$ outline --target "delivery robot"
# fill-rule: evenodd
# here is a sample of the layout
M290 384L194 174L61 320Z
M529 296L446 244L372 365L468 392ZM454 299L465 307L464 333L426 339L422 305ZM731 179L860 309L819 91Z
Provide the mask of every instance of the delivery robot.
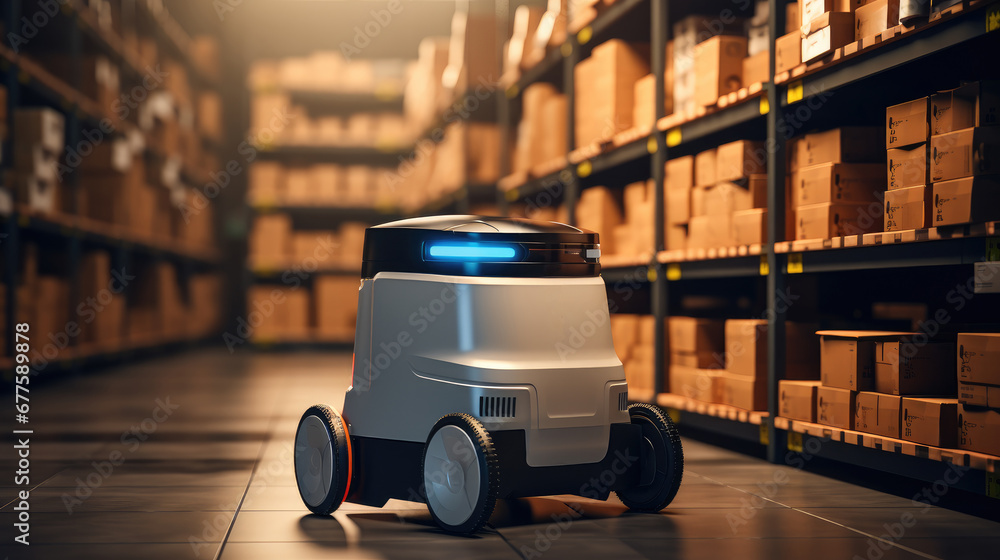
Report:
M678 432L668 416L655 406L628 403L628 387L612 342L605 285L600 275L598 234L562 224L460 215L407 219L369 228L365 236L351 387L347 390L343 414L326 405L315 405L304 412L295 435L294 461L298 490L307 508L315 514L329 515L345 501L379 507L392 498L426 503L435 522L448 533L475 533L488 521L497 499L563 494L606 500L612 491L632 510L656 512L670 504L682 480L683 454Z

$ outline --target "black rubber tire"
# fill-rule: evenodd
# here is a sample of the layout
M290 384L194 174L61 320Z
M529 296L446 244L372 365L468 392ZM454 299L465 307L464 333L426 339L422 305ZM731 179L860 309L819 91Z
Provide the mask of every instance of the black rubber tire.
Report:
M459 525L451 525L442 521L428 502L428 508L435 522L448 533L467 535L477 532L488 522L494 510L500 487L500 470L497 452L489 433L478 419L466 413L453 413L444 416L437 421L429 434L422 453L420 467L420 479L424 481L424 465L428 446L436 432L446 426L455 426L467 433L476 448L476 457L479 467L480 481L487 481L480 484L479 496L471 515L465 522Z
M683 451L678 430L669 417L657 407L646 403L637 403L629 406L628 410L632 424L636 424L642 427L643 437L649 441L652 447L653 466L655 473L650 484L623 490L615 491L619 498L629 509L637 511L654 512L662 510L673 500L681 484L683 473ZM642 462L635 466L642 469Z
M296 432L296 443L294 451L294 467L298 489L303 502L312 513L319 515L328 515L334 512L342 503L347 491L350 455L348 446L347 435L342 418L336 410L324 404L320 404L309 407L300 419ZM334 463L329 488L322 502L315 506L308 503L299 479L300 461L304 460L298 447L298 435L305 420L311 416L316 416L321 420L331 443Z

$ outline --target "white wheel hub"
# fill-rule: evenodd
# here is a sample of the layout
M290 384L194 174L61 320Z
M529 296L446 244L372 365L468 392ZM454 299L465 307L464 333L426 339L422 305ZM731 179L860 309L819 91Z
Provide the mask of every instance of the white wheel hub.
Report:
M334 471L334 460L332 442L323 420L314 415L306 418L301 424L295 440L296 476L302 497L307 504L313 506L318 506L323 503L329 493Z
M481 486L478 450L467 433L456 426L447 425L438 430L428 443L425 455L423 476L428 505L440 520L450 525L460 525L470 518L478 500Z

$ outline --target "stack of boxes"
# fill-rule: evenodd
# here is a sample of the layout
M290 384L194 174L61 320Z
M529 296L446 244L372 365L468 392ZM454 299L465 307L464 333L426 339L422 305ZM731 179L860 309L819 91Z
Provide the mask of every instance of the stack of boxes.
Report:
M666 250L675 250L686 249L687 243L688 225L691 219L691 193L694 186L694 174L695 160L694 156L686 156L668 160L665 165L664 190L664 202L665 230L664 234L665 246Z
M259 161L252 164L249 175L248 198L252 204L263 206L283 205L304 206L372 207L392 197L392 191L384 174L390 171L361 165L341 165L329 163L321 163L309 165L286 165L273 161Z
M742 63L742 83L744 87L757 83L769 82L769 55L771 43L768 24L770 9L770 2L766 0L758 0L755 5L755 11L753 17L746 21L747 51L747 56Z
M649 44L630 44L616 38L594 47L590 56L577 64L574 70L575 98L575 146L580 147L608 140L615 134L633 127L634 84L641 78L649 73Z
M252 332L251 339L257 341L303 340L310 338L321 341L338 342L347 342L354 339L359 281L355 276L317 275L312 280L312 285L260 284L252 286L248 293L247 310L249 314L257 313L261 316L251 323Z
M743 36L744 21L739 18L722 19L717 16L691 15L674 23L672 36L673 66L673 110L674 114L693 115L699 107L716 104L720 97L737 90L744 85L743 74L743 60L747 55L747 38Z
M362 258L364 233L367 226L361 223L347 222L340 224L337 230L293 230L292 220L287 214L279 213L261 214L255 218L249 236L249 262L256 268L282 270L293 264L301 264L311 258L319 268L340 268L352 270L359 268Z
M594 186L586 189L582 192L578 201L576 211L577 225L582 228L599 233L600 237L602 255L609 255L618 253L619 249L615 244L617 237L614 232L623 223L623 215L620 202L615 195L609 188L602 186Z
M767 346L768 330L767 321L763 319L730 319L725 322L725 344L726 370L719 379L723 404L751 410L767 410ZM818 339L814 334L814 325L786 321L785 328L785 379L780 381L780 395L788 395L789 402L793 401L800 406L802 390L819 383L811 380L816 379L818 370ZM779 400L779 405L783 402L783 396Z
M699 153L694 159L694 186L690 193L690 213L686 244L688 248L704 249L764 242L766 227L766 152L762 142L739 140ZM684 174L679 183L686 182L686 165L676 164L675 168ZM682 203L682 195L674 194L674 199ZM668 183L671 169L668 164ZM683 211L675 211L678 218ZM739 228L734 227L738 221Z
M822 239L880 231L882 226L882 205L886 182L880 129L876 127L843 127L826 131L807 134L789 142L790 198L794 212L785 213L794 221L794 239Z
M964 449L996 455L1000 455L1000 333L960 333L957 341L958 399L960 403L958 412L959 446Z
M65 121L61 113L47 108L19 108L14 113L14 135L17 140L14 144L14 159L11 177L16 201L33 211L48 214L60 212L66 201L60 200L59 185L62 180L59 161L65 147Z
M649 315L612 314L611 319L612 336L618 356L624 367L626 378L630 389L634 394L643 393L650 393L655 390L655 318Z
M724 345L724 322L720 320L689 317L668 317L669 355L669 389L672 393L707 402L722 402L722 385L720 381L723 367L725 366Z
M933 184L933 226L939 226L1000 219L1000 159L994 156L1000 146L1000 81L982 81L967 84L955 89L931 96L930 180Z
M886 134L888 189L885 196L884 230L888 232L931 227L932 211L933 207L930 184L928 180L929 118L929 98L923 98L889 107L886 111Z
M517 133L518 138L514 155L512 168L514 172L527 172L540 167L549 167L556 161L564 164L567 151L567 125L568 109L566 96L559 92L555 86L544 81L527 86L522 95L522 116Z
M654 183L651 179L634 183L626 186L624 190L624 221L613 228L614 244L614 254L619 255L649 257L654 250L653 235L655 202Z

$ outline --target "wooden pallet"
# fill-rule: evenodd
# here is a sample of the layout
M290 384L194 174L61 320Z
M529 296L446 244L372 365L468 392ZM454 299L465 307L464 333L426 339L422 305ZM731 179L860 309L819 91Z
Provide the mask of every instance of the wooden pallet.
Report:
M717 259L759 255L763 253L763 244L751 244L749 245L743 245L714 248L695 248L668 250L657 253L656 260L661 263L675 263L695 261Z
M775 243L774 247L775 253L790 253L854 247L898 244L971 237L984 237L1000 235L1000 221L972 224L962 224L888 232L881 232L853 235L828 239L816 239L787 241Z

